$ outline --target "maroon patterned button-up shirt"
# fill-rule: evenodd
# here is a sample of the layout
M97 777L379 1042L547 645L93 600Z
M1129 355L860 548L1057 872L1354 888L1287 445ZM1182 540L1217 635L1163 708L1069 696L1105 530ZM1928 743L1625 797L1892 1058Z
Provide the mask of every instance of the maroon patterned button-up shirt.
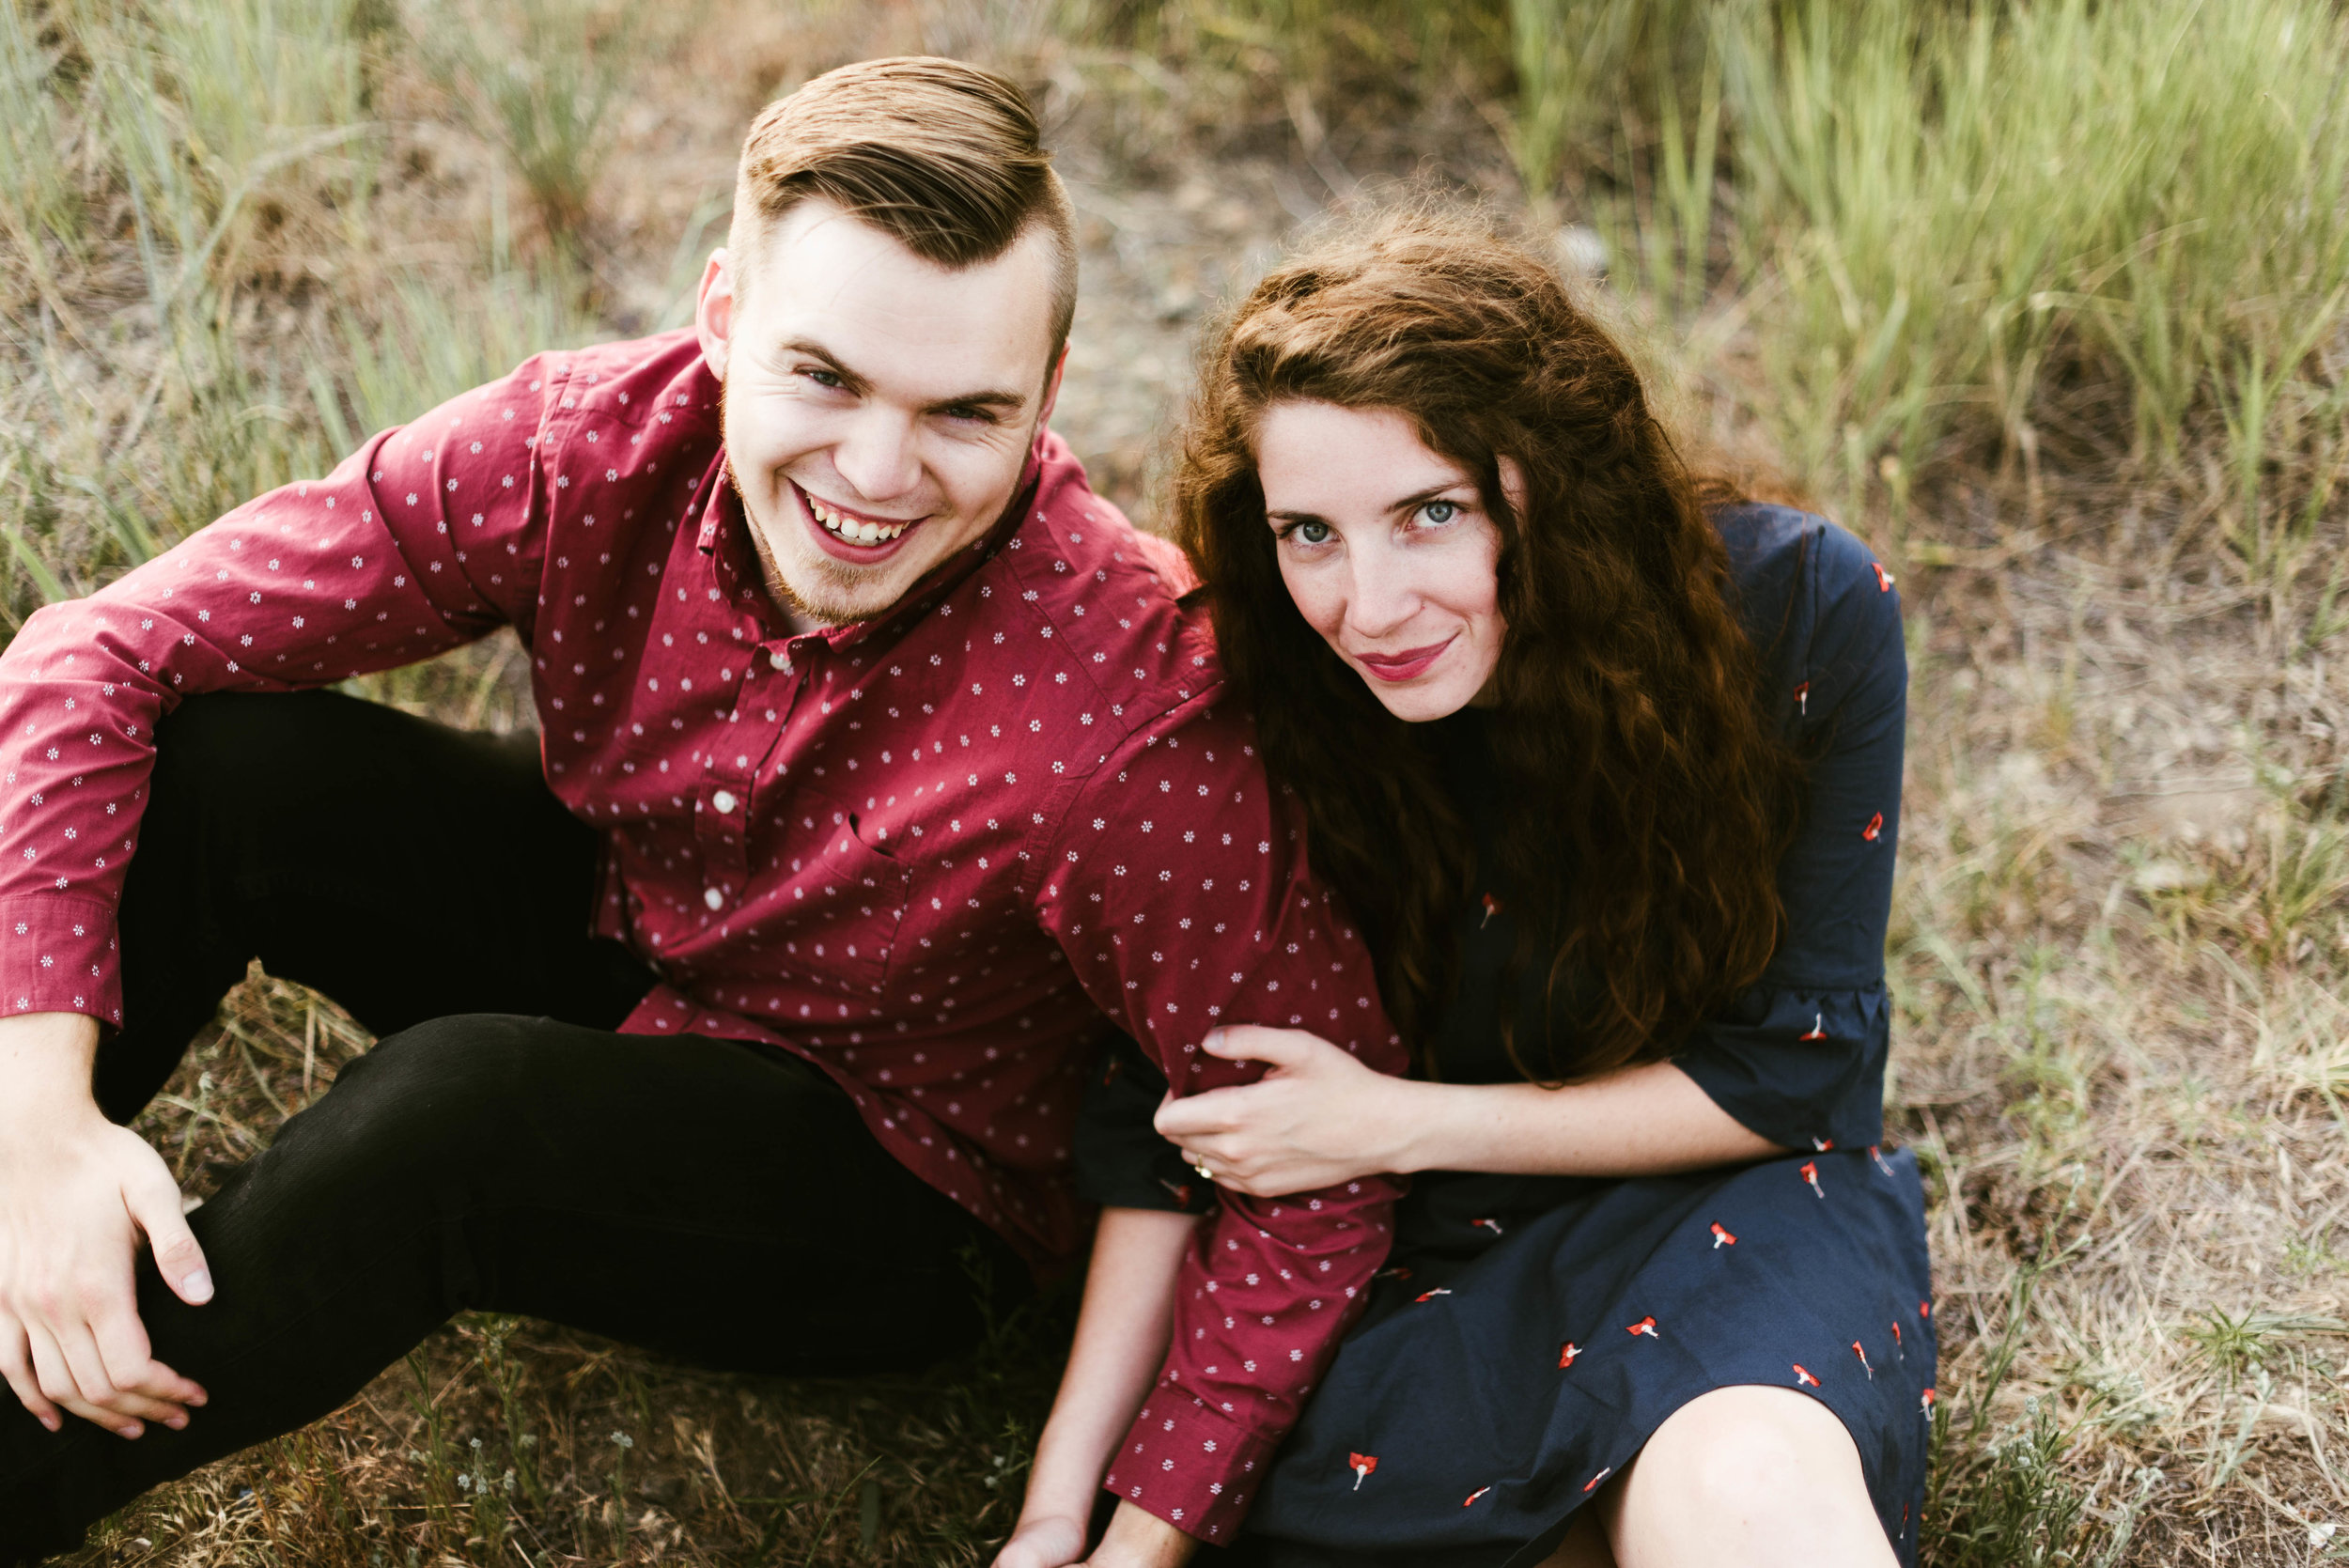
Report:
M798 636L780 629L721 462L717 388L688 333L531 360L512 375L376 439L328 475L255 500L91 598L37 613L0 662L0 1006L121 1019L114 914L135 842L157 719L189 692L310 687L424 658L511 624L530 652L548 784L606 843L596 929L626 941L661 978L623 1028L760 1039L807 1058L843 1084L886 1148L1044 1264L1080 1249L1086 1219L1066 1178L1083 1058L1111 1017L1156 1054L1179 1093L1252 1077L1195 1048L1218 1020L1310 1026L1389 1071L1401 1064L1361 945L1305 868L1299 813L1265 781L1245 716L1216 705L1219 673L1205 619L1176 604L1180 563L1094 494L1064 444L1043 435L1005 520L879 621ZM1391 1184L1370 1181L1276 1203L1226 1194L1178 1286L1177 1332L1159 1389L1119 1459L1120 1492L1201 1538L1225 1539L1386 1251Z

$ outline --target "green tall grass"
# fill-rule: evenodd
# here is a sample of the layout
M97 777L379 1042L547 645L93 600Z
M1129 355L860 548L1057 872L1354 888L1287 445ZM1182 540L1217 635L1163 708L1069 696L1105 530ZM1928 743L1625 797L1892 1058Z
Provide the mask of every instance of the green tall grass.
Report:
M2308 404L2328 398L2310 359L2340 329L2349 290L2349 133L2341 99L2349 39L2338 9L2316 0L2139 0L2128 6L2028 0L1955 11L1920 0L1808 0L1776 8L1751 3L1725 13L1715 35L1727 83L1742 264L1772 397L1766 409L1801 469L1852 494L1888 457L1911 471L1954 442L1992 438L2029 461L2052 400L2118 403L2130 458L2175 460L2200 427L2222 426L2246 476L2242 500L2256 510L2257 470Z

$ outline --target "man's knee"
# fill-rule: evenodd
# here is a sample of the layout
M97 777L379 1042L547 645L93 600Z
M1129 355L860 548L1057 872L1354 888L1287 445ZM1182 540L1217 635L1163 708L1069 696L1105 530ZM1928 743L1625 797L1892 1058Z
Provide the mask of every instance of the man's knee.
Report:
M515 1152L518 1133L531 1111L533 1063L542 1056L541 1032L566 1027L546 1020L495 1013L436 1017L391 1035L344 1067L331 1090L308 1113L313 1140L332 1138L345 1155L444 1178L482 1167Z

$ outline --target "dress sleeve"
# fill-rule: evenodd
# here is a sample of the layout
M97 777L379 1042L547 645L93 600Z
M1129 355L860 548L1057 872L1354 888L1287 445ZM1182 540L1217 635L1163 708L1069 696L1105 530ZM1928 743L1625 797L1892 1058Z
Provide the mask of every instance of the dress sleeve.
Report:
M1880 1142L1890 1012L1883 973L1902 782L1906 676L1898 597L1892 580L1862 544L1840 528L1817 523L1794 591L1812 599L1813 613L1789 617L1811 633L1765 673L1792 691L1765 692L1766 707L1787 712L1788 737L1807 764L1802 822L1778 870L1787 925L1780 946L1759 982L1700 1027L1674 1062L1735 1120L1770 1141L1794 1150Z

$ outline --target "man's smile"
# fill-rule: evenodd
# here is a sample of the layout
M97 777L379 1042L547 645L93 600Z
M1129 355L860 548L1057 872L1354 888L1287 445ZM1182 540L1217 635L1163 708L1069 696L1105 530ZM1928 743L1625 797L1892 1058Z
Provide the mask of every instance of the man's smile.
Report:
M905 537L926 520L926 516L908 519L885 519L858 514L839 505L823 500L788 479L785 482L800 502L815 539L831 556L861 564L875 564L894 554Z

